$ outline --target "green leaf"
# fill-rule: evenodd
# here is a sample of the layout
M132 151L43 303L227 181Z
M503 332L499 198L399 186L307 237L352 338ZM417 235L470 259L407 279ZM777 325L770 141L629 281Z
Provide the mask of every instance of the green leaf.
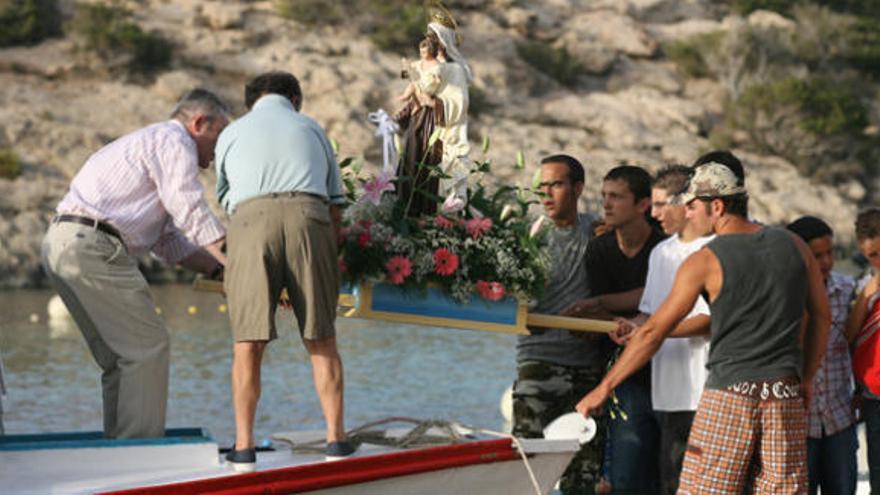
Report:
M340 149L339 144L336 140L331 138L330 141L331 146L334 152L334 154L338 154Z
M354 160L353 157L347 157L338 163L340 170L344 170L346 168L351 165Z
M532 180L532 187L535 191L540 189L541 178L541 170L542 169L538 168L533 175Z
M482 153L485 154L487 153L490 147L490 138L486 135L483 140L482 149Z
M443 128L437 127L432 133L429 138L427 148L429 151L440 137Z
M524 154L522 150L517 151L516 160L516 169L522 170L525 166L525 159Z

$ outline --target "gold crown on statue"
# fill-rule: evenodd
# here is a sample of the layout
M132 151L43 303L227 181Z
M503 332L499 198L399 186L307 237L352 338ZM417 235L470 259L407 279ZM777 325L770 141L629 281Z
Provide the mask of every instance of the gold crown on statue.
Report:
M461 36L458 30L458 25L449 9L443 4L442 0L431 0L430 2L426 2L426 8L429 23L436 23L444 26L454 31L457 45L461 43Z

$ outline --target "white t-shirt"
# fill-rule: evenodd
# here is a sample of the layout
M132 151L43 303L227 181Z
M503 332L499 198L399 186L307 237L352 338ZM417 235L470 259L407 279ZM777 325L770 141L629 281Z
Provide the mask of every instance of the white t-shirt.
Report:
M707 377L706 363L708 358L709 344L708 335L689 338L667 338L652 360L652 405L654 410L670 412L695 411ZM712 240L714 236L703 237L684 244L677 235L665 240L656 246L650 254L648 274L639 309L643 313L651 315L657 311L670 292L678 269L687 257ZM704 298L700 296L687 317L703 314L709 315L709 307Z

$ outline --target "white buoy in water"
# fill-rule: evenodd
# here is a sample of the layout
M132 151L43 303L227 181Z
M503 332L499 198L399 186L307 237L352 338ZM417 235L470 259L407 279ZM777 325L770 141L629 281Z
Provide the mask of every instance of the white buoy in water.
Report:
M512 385L508 386L502 395L500 402L500 411L506 423L512 424L513 420L513 394Z
M58 294L52 296L47 304L48 324L50 332L48 336L52 339L63 338L76 334L76 326L70 313L66 306Z
M50 320L56 319L59 320L64 320L71 319L71 315L63 301L61 300L60 296L56 294L51 297L47 305L47 313Z

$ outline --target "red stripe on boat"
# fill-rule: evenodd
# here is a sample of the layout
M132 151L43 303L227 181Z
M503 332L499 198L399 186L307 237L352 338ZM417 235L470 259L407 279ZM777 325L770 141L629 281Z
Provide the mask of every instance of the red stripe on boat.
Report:
M103 495L188 495L192 494L239 495L258 494L263 495L305 492L373 481L465 466L514 460L520 458L510 439L497 439L471 442L455 445L427 448L354 458L306 465L171 484L109 492Z

